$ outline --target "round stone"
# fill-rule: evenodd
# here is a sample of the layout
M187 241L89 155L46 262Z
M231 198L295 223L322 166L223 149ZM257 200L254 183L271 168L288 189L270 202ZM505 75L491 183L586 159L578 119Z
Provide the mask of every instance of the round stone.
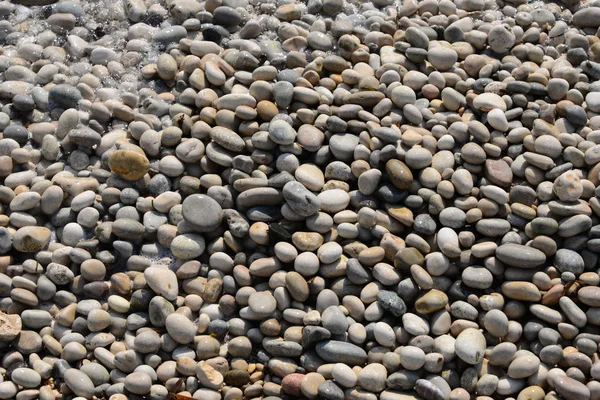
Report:
M248 299L248 305L253 312L258 316L268 317L275 311L277 304L276 299L268 292L256 292L251 295Z
M213 199L206 195L198 194L194 194L187 197L182 204L182 215L185 222L191 226L195 231L202 232L209 232L215 230L221 223L223 216L223 212L221 206Z
M184 260L194 259L200 256L205 251L205 240L201 235L193 233L184 233L186 234L179 235L174 238L171 243L170 248L174 256Z
M134 394L142 395L150 392L152 384L152 379L148 374L141 372L134 372L126 376L124 383L125 389Z
M269 125L269 131L268 131L270 139L275 143L281 145L287 145L291 144L295 141L297 133L286 121L282 120L274 120Z
M165 326L169 334L177 343L186 344L191 343L195 336L197 330L193 322L183 314L174 313L167 316L165 322Z
M148 171L151 165L145 155L136 151L128 150L117 150L110 154L108 160L108 164L111 170L120 176L125 179L134 181L142 178Z

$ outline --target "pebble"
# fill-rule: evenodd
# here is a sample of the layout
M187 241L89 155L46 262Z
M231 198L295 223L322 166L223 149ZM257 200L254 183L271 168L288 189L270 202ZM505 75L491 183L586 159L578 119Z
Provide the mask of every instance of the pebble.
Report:
M483 359L485 350L486 342L485 338L479 330L472 328L467 328L457 336L455 346L457 356L466 363L473 365L479 363Z
M273 295L268 292L257 292L250 295L248 299L248 305L254 314L258 317L269 317L275 310L277 306L277 302Z
M2 322L0 325L0 339L3 341L10 341L17 337L21 331L22 327L22 321L20 316L12 314L6 314L0 311L0 321Z
M182 204L182 217L195 231L202 232L209 232L217 228L221 223L223 217L222 208L215 200L208 196L199 194L186 197Z
M165 321L165 325L166 329L169 334L177 343L186 344L193 342L197 329L195 325L188 318L181 314L174 313L168 316Z
M29 368L18 368L13 370L11 374L11 380L15 383L26 388L34 388L39 387L41 381L41 377L39 373Z
M72 368L68 368L64 373L64 381L73 392L78 396L86 398L90 398L94 393L94 385L90 378L85 374L79 370Z
M149 287L157 294L164 297L165 299L173 301L177 298L179 287L177 277L174 272L167 269L156 267L149 267L144 272L144 277Z
M317 213L321 205L321 200L307 189L302 183L294 181L286 183L283 188L282 193L287 205L300 217L309 217Z
M378 393L384 390L386 386L387 371L385 367L381 364L375 363L371 363L366 366L359 372L358 377L358 383L362 388L371 392Z
M111 170L120 176L125 179L134 181L140 179L148 172L150 165L148 159L142 154L138 152L129 150L117 150L111 154L108 160L108 163Z
M142 372L134 372L126 376L124 383L124 388L131 393L140 395L150 392L152 381L151 377L147 374Z
M344 387L349 388L353 387L356 385L358 378L354 370L347 365L343 363L337 363L333 365L331 372L332 377L335 379L335 382Z
M496 256L501 261L509 265L524 268L533 268L540 265L546 261L546 256L541 250L519 244L509 243L499 246L496 250Z
M365 363L367 359L367 354L363 349L353 344L334 340L327 340L317 344L316 349L317 354L327 362L338 363L343 363L350 366L361 365Z

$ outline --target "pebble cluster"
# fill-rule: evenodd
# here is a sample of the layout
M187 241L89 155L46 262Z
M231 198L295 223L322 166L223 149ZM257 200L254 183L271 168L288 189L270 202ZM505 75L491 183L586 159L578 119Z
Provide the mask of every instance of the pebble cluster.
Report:
M173 399L174 392L194 399L455 400L600 400L600 1L450 0L203 0L20 0L0 5L0 399Z

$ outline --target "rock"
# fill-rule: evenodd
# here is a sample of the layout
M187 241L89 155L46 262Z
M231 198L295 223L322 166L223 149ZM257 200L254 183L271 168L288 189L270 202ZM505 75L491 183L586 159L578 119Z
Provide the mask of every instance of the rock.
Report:
M394 159L390 159L386 164L386 170L393 185L399 189L405 189L409 188L413 181L413 176L411 170L401 161Z
M593 28L597 27L597 22L600 17L600 8L596 7L589 7L581 9L573 14L572 23L576 26L580 28Z
M308 285L305 279L298 273L294 271L286 273L285 283L286 281L286 287L290 293L291 296L296 300L302 302L307 300L310 293Z
M560 200L565 201L575 201L579 199L583 193L583 186L579 177L572 171L567 171L559 176L554 182L553 188L553 192L558 196Z
M330 306L322 313L321 320L322 326L334 335L340 335L344 333L348 328L348 323L345 316L340 310L338 306Z
M283 145L288 145L293 143L295 139L297 134L293 128L285 121L281 120L277 120L269 123L269 136L276 144Z
M558 249L554 257L554 264L557 269L561 272L570 272L578 276L584 271L585 264L583 259L580 254L572 250L566 249Z
M224 382L224 378L222 374L205 361L200 361L197 365L196 371L196 375L198 378L198 382L204 387L214 390L220 390Z
M590 392L588 388L582 383L574 379L567 376L560 376L560 375L553 378L553 382L556 392L562 397L568 400L586 399L590 399Z
M489 112L495 109L498 109L504 112L507 110L506 104L502 98L498 95L494 93L484 93L477 96L473 101L473 107L481 111Z
M48 228L33 226L24 226L26 227L19 228L13 237L13 245L16 250L27 253L37 252L43 249L48 243L51 237L51 232Z
M175 237L172 241L170 247L171 251L175 257L184 260L194 259L203 254L206 246L204 238L201 235L193 233L186 233Z
M191 226L195 231L202 232L210 232L216 229L221 224L223 217L223 211L220 205L213 199L206 195L198 194L194 194L187 197L182 204L182 215L185 222Z
M192 342L196 334L197 329L193 322L189 320L186 316L181 314L175 313L168 316L165 321L165 326L170 336L178 343L187 344Z
M396 293L389 291L384 290L380 290L377 295L377 302L386 310L396 317L400 317L407 312L407 308L404 302Z
M108 164L111 170L120 176L125 179L134 181L140 179L148 172L150 165L148 159L142 154L138 152L129 150L118 150L110 154L108 161Z
M425 314L429 314L442 309L447 305L449 300L447 295L443 292L439 290L435 289L431 289L422 296L416 300L415 305L415 309L420 313Z
M441 71L444 71L448 70L457 62L458 56L455 50L443 47L430 47L428 51L428 60L432 65L435 68Z
M540 300L542 295L537 287L533 283L527 282L515 281L510 282L506 282L502 284L502 291L503 295L515 300L535 302Z
M593 112L600 112L600 92L591 92L587 94L585 98L587 106L588 109ZM600 10L597 8L588 8L580 11L575 14L577 14L583 11ZM600 12L597 12L599 15L600 18Z
M13 370L11 374L11 380L18 385L28 389L31 388L38 388L41 382L41 377L39 373L32 369L28 368L18 368Z
M164 268L156 267L149 267L144 272L144 277L152 290L157 294L164 297L166 299L172 301L176 299L178 294L179 289L177 277L173 271Z
M247 384L250 380L250 376L248 372L243 370L231 370L226 373L224 379L225 377L225 384L236 387L242 387Z
M22 327L21 317L19 315L11 314L6 314L0 311L0 340L5 342L9 342L18 336L21 331Z
M542 264L546 261L546 255L541 251L532 247L511 243L501 245L497 248L495 253L497 258L501 261L511 266L522 268L534 268Z
M318 396L326 400L344 400L344 393L341 388L331 381L327 381L319 385L318 392Z
M77 395L89 399L93 397L94 391L94 385L89 377L79 370L74 368L70 368L65 371L64 376L64 381L73 392Z
M268 292L259 292L251 294L248 300L248 305L253 312L257 317L262 317L266 318L270 316L276 309L277 303L274 297Z
M148 374L141 372L134 372L126 376L124 383L125 389L129 392L135 394L142 395L150 392L152 384L152 379Z
M362 348L350 343L333 340L327 340L317 344L316 349L317 354L327 362L338 363L343 363L351 366L362 365L367 361L367 354Z
M76 88L66 84L59 84L54 86L50 89L48 97L50 101L55 103L59 106L65 109L73 108L77 108L79 103L83 98L82 94ZM26 1L32 1L36 2L37 0L23 0ZM43 2L45 0L39 0ZM43 4L49 4L48 2Z
M485 172L486 176L492 183L501 187L509 187L512 182L513 177L513 173L510 167L504 160L489 160L489 159L485 161Z
M479 330L472 328L467 328L458 335L455 344L456 354L460 359L469 364L474 365L482 361L484 356L486 345L486 341L484 336Z
M285 184L282 193L284 198L291 209L301 217L308 217L317 213L321 205L321 201L301 183L293 181Z
M377 363L371 363L364 367L358 374L358 384L363 388L371 392L378 393L382 391L386 388L387 371L385 367L381 364Z
M488 36L488 43L493 52L500 54L503 54L509 51L513 46L515 42L515 36L507 26L503 25L499 25L494 27L489 31Z

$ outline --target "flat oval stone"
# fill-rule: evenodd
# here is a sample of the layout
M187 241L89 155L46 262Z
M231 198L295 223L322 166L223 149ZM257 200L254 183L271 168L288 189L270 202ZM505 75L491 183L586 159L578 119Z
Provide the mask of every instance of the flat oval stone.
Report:
M11 372L11 380L15 383L26 388L34 388L39 387L41 381L41 377L39 373L29 368L18 368Z
M248 305L257 316L269 317L275 310L277 305L276 299L268 292L258 292L251 294L248 300Z
M362 365L367 361L367 354L363 349L351 343L332 340L326 340L328 341L321 342L317 344L316 349L317 354L327 362L338 363L343 363L351 366Z
M578 299L583 303L591 307L600 307L600 287L596 286L588 286L586 287L582 287L578 292Z
M552 379L555 388L558 394L562 397L568 400L589 399L590 397L590 392L588 388L582 383L574 379L567 376L557 376Z
M90 378L84 373L79 370L74 368L71 368L64 372L64 378L65 382L72 391L78 396L86 398L91 398L94 394L94 385Z
M57 104L65 109L73 108L77 108L79 101L83 99L82 93L74 87L66 84L60 84L52 87L49 92L49 100Z
M539 250L528 246L511 243L500 245L496 250L496 257L501 261L511 266L522 268L534 268L543 264L546 260L546 255Z
M231 130L225 127L217 126L211 129L210 135L213 140L223 147L229 150L237 152L241 152L246 146L244 141L238 134Z
M512 299L523 301L536 302L540 300L542 296L538 288L533 283L522 281L513 281L511 282L506 282L502 284L501 289L503 295Z
M415 308L419 313L424 314L429 314L442 309L447 305L449 300L447 294L439 290L435 289L432 289L416 300L415 304Z
M473 107L479 110L487 112L493 109L499 109L504 112L506 112L507 108L506 104L502 98L498 95L494 93L482 93L476 97L473 101Z
M399 189L403 190L408 189L411 185L413 181L413 176L411 170L402 161L395 159L390 159L386 164L386 170L393 185Z

